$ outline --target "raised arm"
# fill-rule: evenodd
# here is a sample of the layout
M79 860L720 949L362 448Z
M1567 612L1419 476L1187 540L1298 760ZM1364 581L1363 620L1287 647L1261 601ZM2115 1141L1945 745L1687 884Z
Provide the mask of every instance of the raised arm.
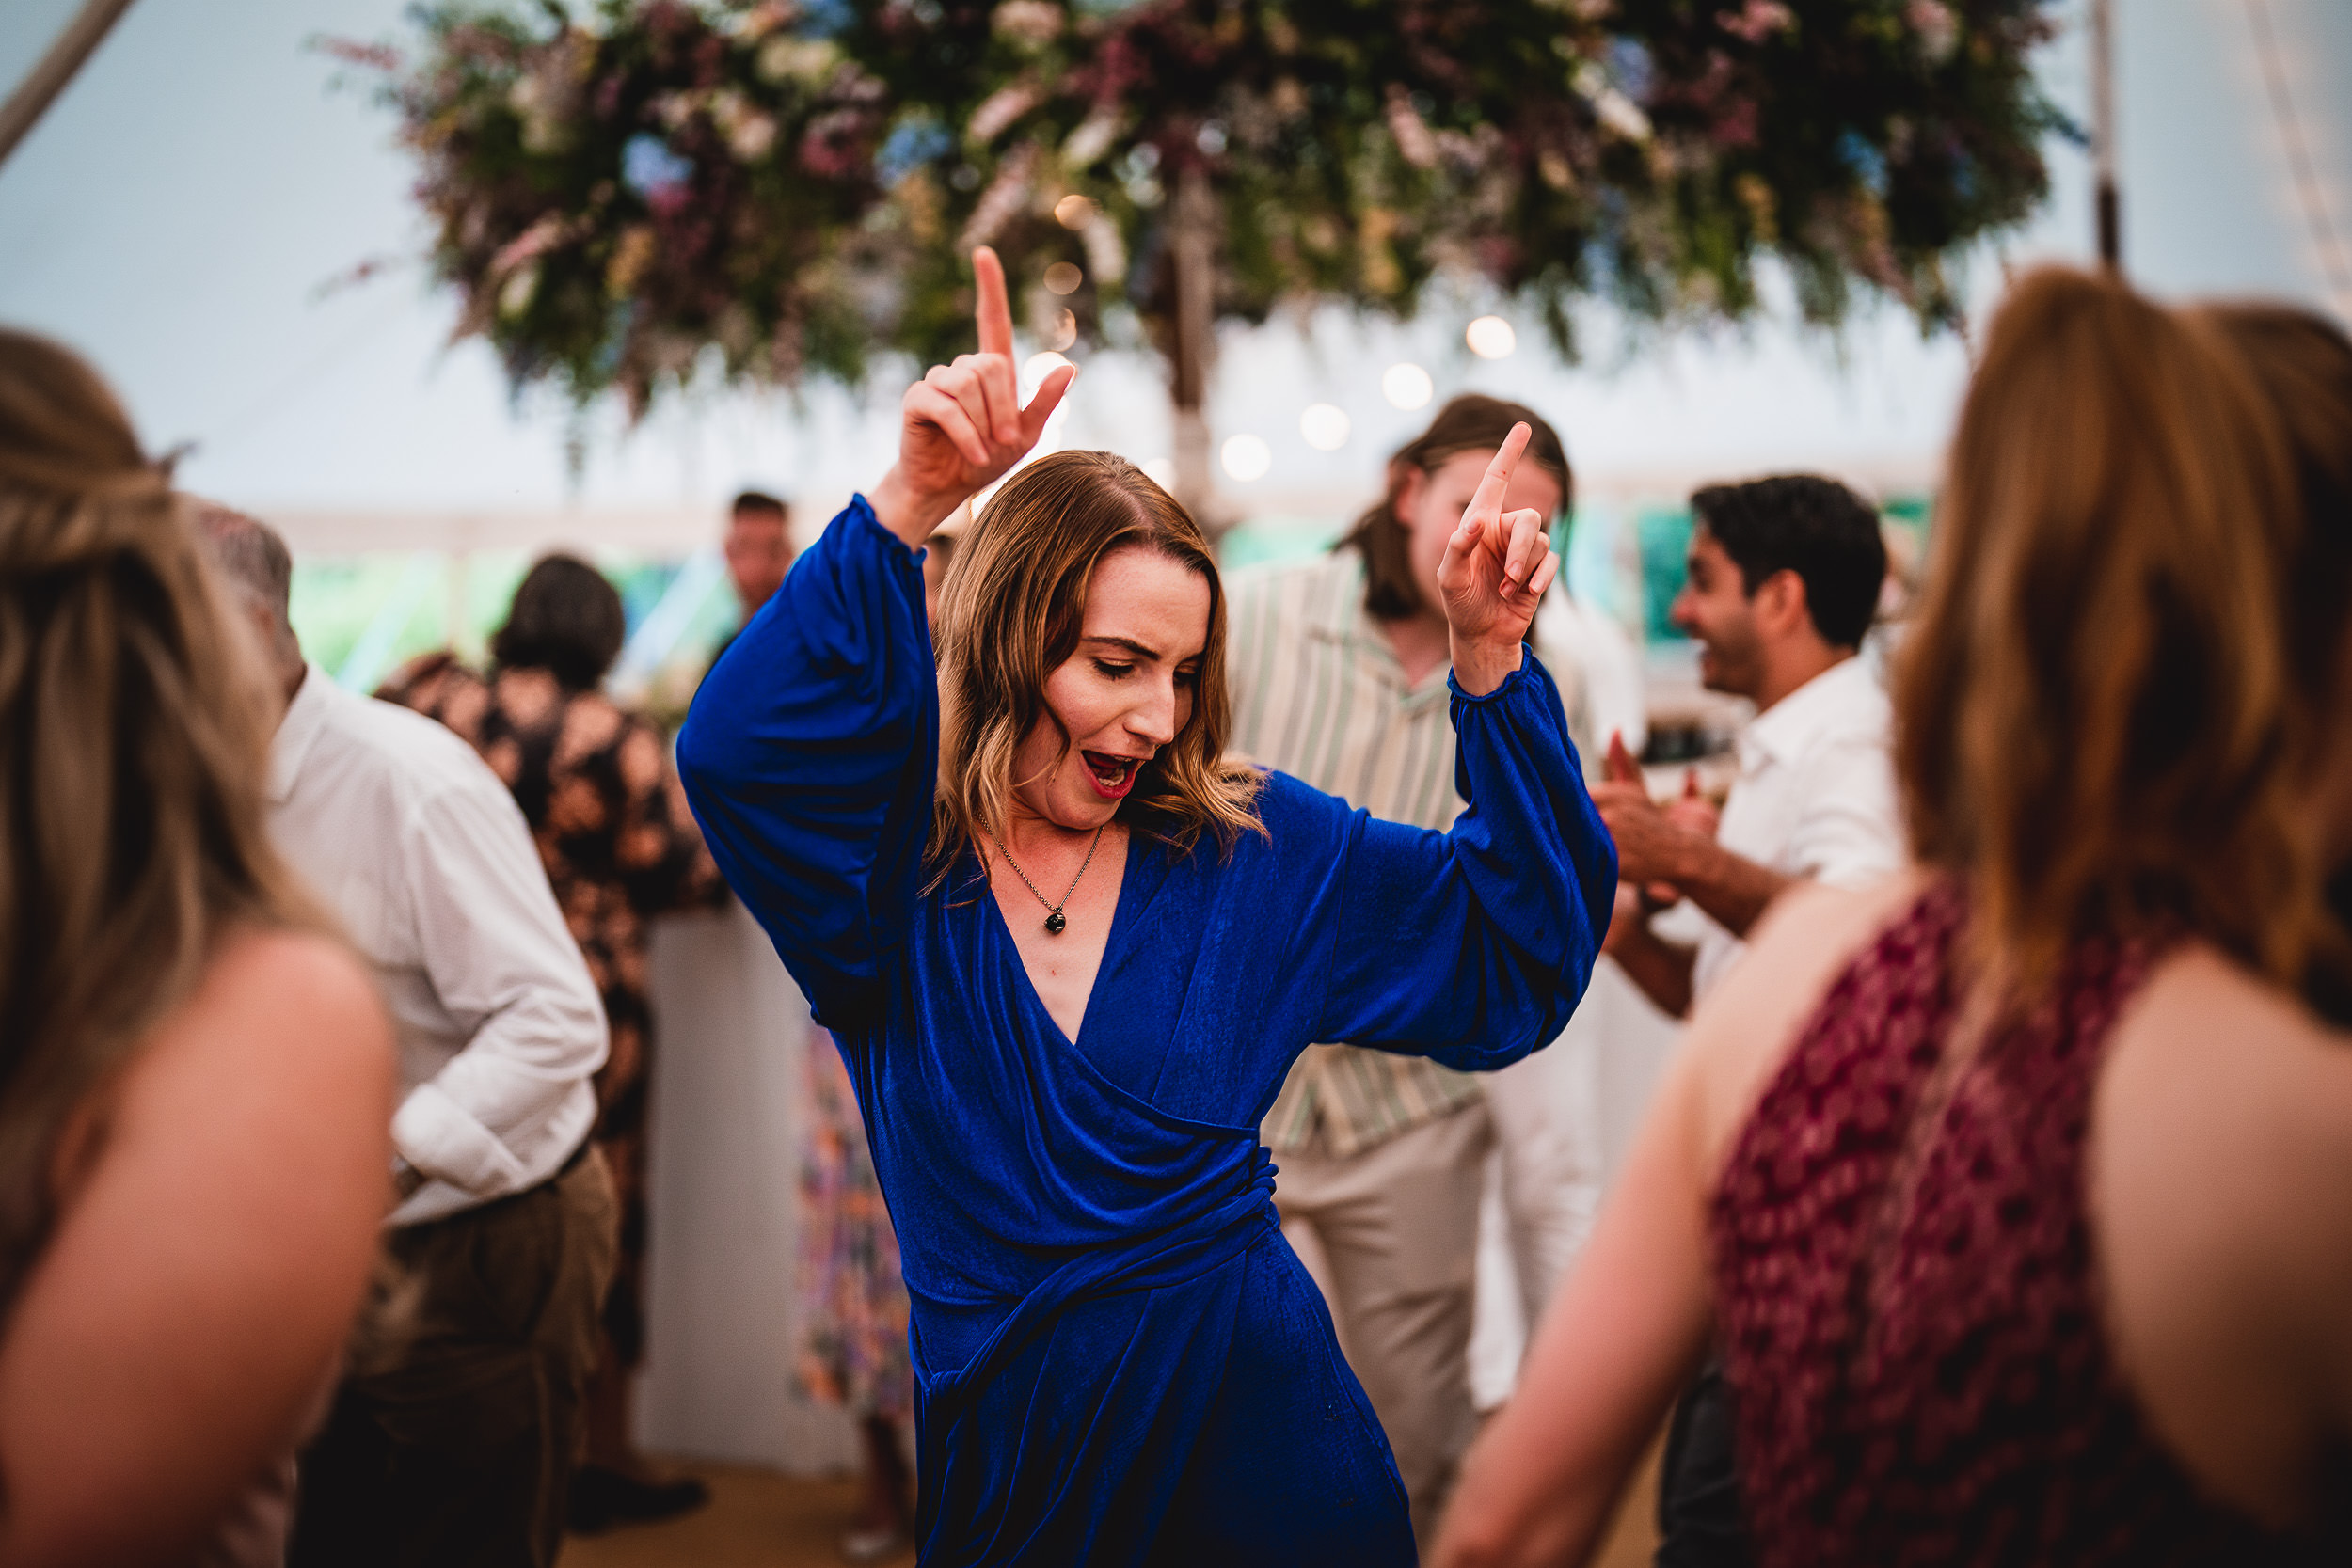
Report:
M1470 1069L1505 1065L1554 1037L1582 994L1608 923L1616 878L1615 851L1587 795L1555 686L1521 642L1537 604L1559 565L1534 510L1500 515L1500 502L1529 432L1520 424L1503 443L1450 543L1438 576L1452 637L1457 790L1469 806L1445 834L1361 817L1346 836L1325 907L1331 942L1321 966L1328 984L1313 1037L1410 1050Z
M904 396L898 460L868 499L860 496L835 519L704 680L678 741L679 775L720 869L769 934L822 1020L840 1028L855 1024L911 922L935 788L938 698L916 549L944 517L1006 472L1033 444L1075 372L1057 371L1025 410L1017 405L1009 315L1001 266L987 248L974 253L980 352L931 371Z
M872 511L881 525L912 548L917 548L965 501L1007 472L1035 443L1076 372L1074 367L1060 368L1045 378L1027 408L1019 405L1009 301L1002 266L993 250L982 246L973 253L978 352L931 369L903 398L900 449L898 461L871 495Z

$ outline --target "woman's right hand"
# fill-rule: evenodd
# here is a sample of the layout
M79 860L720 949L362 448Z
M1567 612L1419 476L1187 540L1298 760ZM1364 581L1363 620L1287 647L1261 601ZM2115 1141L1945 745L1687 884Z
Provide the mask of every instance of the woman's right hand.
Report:
M911 547L920 547L935 528L974 494L998 479L1032 448L1076 372L1074 366L1060 367L1047 376L1025 410L1019 404L1009 309L1004 272L995 252L984 246L974 251L978 352L931 369L903 398L899 458L869 499L879 520Z

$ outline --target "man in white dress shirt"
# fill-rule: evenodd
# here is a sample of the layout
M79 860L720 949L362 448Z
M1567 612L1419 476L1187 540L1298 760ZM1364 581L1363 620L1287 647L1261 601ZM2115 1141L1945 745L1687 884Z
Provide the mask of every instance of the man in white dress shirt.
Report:
M1705 813L1653 804L1639 778L1615 776L1594 791L1620 850L1622 907L1607 946L1663 1011L1679 1016L1718 980L1743 947L1745 935L1776 893L1800 878L1847 887L1866 885L1899 868L1907 857L1891 769L1891 705L1858 649L1874 615L1886 559L1875 512L1845 486L1813 476L1788 476L1699 490L1686 586L1673 606L1672 620L1699 642L1701 680L1710 689L1752 699L1759 711L1736 739L1738 772L1712 833Z
M1759 711L1737 739L1738 770L1716 828L1706 807L1692 800L1659 807L1620 749L1594 797L1619 847L1620 901L1604 947L1664 1011L1681 1017L1739 958L1747 933L1775 895L1797 879L1860 887L1899 870L1908 857L1891 768L1891 705L1858 650L1874 616L1887 562L1877 514L1848 488L1818 476L1786 476L1697 491L1686 585L1672 608L1673 622L1699 641L1701 676L1708 688L1752 699ZM1711 1364L1677 1409L1661 1474L1659 1568L1729 1568L1747 1560L1732 1452L1730 1400Z
M462 740L428 718L337 689L324 672L306 666L287 618L290 561L282 541L257 521L214 508L198 519L215 563L238 592L280 675L287 702L274 740L268 784L273 839L371 961L396 1023L404 1093L394 1116L387 1250L415 1299L385 1347L356 1352L325 1428L303 1454L290 1561L294 1564L549 1567L559 1550L583 1389L595 1358L597 1309L613 1258L615 1210L608 1173L586 1141L596 1112L590 1078L607 1055L607 1026L597 993L554 900L525 821L506 787Z

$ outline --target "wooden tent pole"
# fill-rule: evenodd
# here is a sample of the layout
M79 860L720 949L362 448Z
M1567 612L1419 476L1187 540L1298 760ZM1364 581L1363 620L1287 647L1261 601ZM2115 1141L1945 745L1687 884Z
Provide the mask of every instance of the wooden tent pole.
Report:
M2111 0L2091 0L2092 137L2095 173L2096 239L2099 260L2106 268L2120 271L2122 266L2118 167L2113 83L2113 26Z
M17 146L78 71L128 7L132 0L86 0L80 10L60 33L48 51L0 109L0 165L4 165Z

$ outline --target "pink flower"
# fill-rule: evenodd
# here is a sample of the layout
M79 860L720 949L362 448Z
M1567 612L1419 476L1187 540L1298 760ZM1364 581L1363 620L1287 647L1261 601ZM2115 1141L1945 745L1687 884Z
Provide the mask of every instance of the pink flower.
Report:
M1748 0L1742 10L1719 12L1715 19L1719 26L1753 45L1760 45L1775 33L1794 32L1796 24L1794 15L1781 0Z

